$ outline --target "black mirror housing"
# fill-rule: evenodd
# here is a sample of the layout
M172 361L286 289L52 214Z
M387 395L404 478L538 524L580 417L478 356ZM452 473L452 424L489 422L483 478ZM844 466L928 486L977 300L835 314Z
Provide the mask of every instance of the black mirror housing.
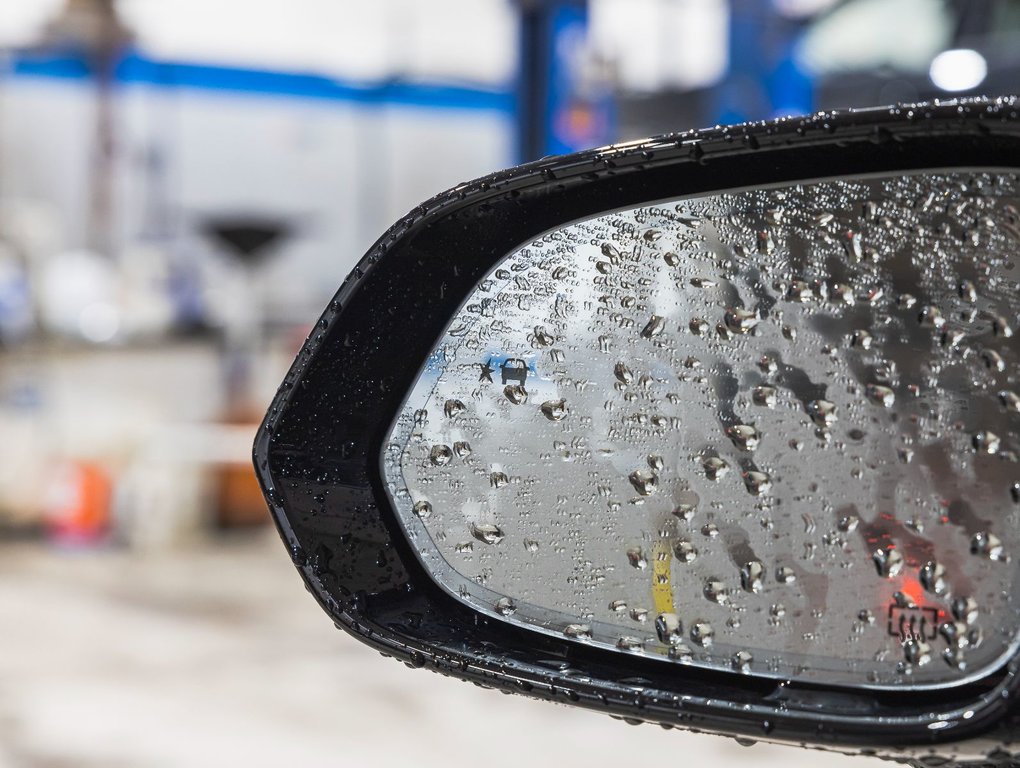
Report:
M514 248L558 226L619 208L704 193L811 180L932 169L1020 169L1020 100L1005 97L832 113L666 136L531 163L461 185L419 206L383 235L344 282L305 343L272 404L254 444L255 467L277 527L309 591L339 627L388 656L488 687L584 707L632 721L923 761L970 759L1006 765L1017 759L1010 747L1020 727L1020 657L965 685L919 692L813 685L688 666L678 670L637 655L618 654L521 629L473 611L439 587L422 566L396 518L384 482L381 459L389 430L423 363L454 314L481 279ZM501 374L512 384L512 365Z

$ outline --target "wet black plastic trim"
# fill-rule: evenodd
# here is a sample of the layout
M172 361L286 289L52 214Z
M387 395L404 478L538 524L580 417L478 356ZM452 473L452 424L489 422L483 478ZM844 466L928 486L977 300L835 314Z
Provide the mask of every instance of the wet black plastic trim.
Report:
M924 168L1020 168L1020 100L1003 98L831 113L667 136L529 163L449 190L410 212L377 242L348 277L308 338L275 398L256 439L254 455L257 474L279 530L308 588L338 626L387 655L487 686L580 705L629 719L737 735L899 754L901 746L955 755L962 739L968 754L980 755L1010 738L1020 719L1020 709L1013 704L1020 683L1018 658L976 684L935 692L886 692L784 684L747 675L665 666L649 660L546 637L482 617L443 592L422 569L401 533L382 483L379 458L387 431L421 365L450 319L480 277L517 246L561 223L653 200L763 184Z

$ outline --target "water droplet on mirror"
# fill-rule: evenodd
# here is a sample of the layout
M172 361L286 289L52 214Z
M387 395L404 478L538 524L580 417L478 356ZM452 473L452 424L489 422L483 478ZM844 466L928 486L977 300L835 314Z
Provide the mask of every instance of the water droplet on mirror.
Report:
M920 568L919 577L922 585L927 591L937 595L943 595L947 592L948 586L945 580L945 568L940 564L934 561L928 561Z
M413 511L416 516L423 520L428 519L432 513L432 505L427 501L422 500L415 503L413 507Z
M759 561L753 560L744 564L740 571L740 576L741 586L746 592L758 593L762 591L765 572L765 566Z
M665 328L665 322L664 318L658 315L653 314L639 334L648 340L661 334Z
M941 329L945 323L945 319L940 309L930 305L922 307L918 316L918 321L922 327Z
M878 549L873 553L872 557L878 573L881 577L892 578L897 576L902 569L903 565L903 556L895 549L890 546Z
M764 406L770 408L774 408L778 401L777 392L776 388L766 385L757 385L752 391L752 401L757 405Z
M528 398L528 394L523 385L517 384L513 385L508 385L504 387L504 395L508 401L516 405L524 404Z
M643 570L647 567L647 559L641 547L632 547L627 550L626 554L629 562L632 567Z
M878 384L868 384L866 387L866 396L874 403L886 408L890 408L894 405L895 399L895 394L894 390L887 386Z
M793 583L796 579L796 573L790 566L781 566L776 568L775 577L777 582L783 584L788 584Z
M455 399L450 399L445 402L444 408L444 412L447 417L453 417L461 413L465 410L465 406L462 401Z
M717 481L722 479L729 471L729 464L724 460L717 456L709 456L704 460L702 465L706 475L709 480Z
M701 534L709 538L715 538L719 535L719 531L718 526L714 523L709 522L704 525L701 530Z
M429 457L432 464L438 466L444 466L449 464L453 456L453 452L449 446L445 445L434 445L431 450Z
M708 332L710 325L704 318L693 318L689 324L689 328L692 333L697 336L703 336Z
M903 642L904 659L912 666L922 666L928 663L931 659L931 648L925 641L913 638L909 638Z
M585 624L569 624L564 628L563 632L566 637L578 640L590 640L592 636L590 626Z
M705 581L703 588L703 593L706 598L711 601L722 605L727 604L729 600L729 592L724 583L720 580L716 578L710 578Z
M548 420L556 422L563 420L569 412L566 402L564 399L553 401L547 401L541 404L540 408L543 414Z
M971 597L957 597L952 601L951 606L952 614L956 620L966 625L972 624L977 620L979 612L978 602Z
M747 310L739 307L728 309L724 315L724 323L726 328L731 332L737 334L746 334L751 332L756 328L760 321L760 317L756 310Z
M619 599L611 602L608 607L610 611L618 613L626 612L627 608L627 604L625 600Z
M621 650L632 652L640 652L644 650L644 645L642 640L638 638L627 636L619 638L616 645Z
M690 636L692 641L700 647L707 648L711 646L714 638L714 630L709 622L702 620L697 620L691 624Z
M836 405L828 400L820 399L808 402L806 408L808 414L815 423L821 427L829 427L837 421L836 409Z
M733 654L731 658L731 666L737 671L746 674L750 672L753 657L751 653L742 649Z
M504 536L503 532L496 524L482 523L471 523L471 533L476 539L486 544L493 545L497 544L503 540Z
M873 342L873 337L871 333L866 330L856 330L851 335L850 340L851 346L858 347L867 350L872 348Z
M837 527L841 532L848 533L855 531L858 526L860 521L858 516L854 514L849 514L840 517L837 524Z
M972 441L973 447L980 453L994 454L998 452L1001 444L1001 440L994 432L983 430L978 432L973 436Z
M726 434L737 448L748 452L752 452L756 450L759 444L760 438L760 434L754 426L743 424L737 424L726 428Z
M511 598L507 597L503 597L496 601L495 608L496 612L503 616L509 616L516 612L517 609L515 604Z
M1020 397L1015 392L1008 390L1003 390L997 393L1001 404L1008 412L1020 414Z
M1007 561L1008 557L1006 553L1000 538L992 533L983 531L974 534L970 543L970 550L971 554L982 556L990 560L999 561Z
M453 449L455 454L459 457L463 458L471 454L471 447L469 443L465 441L459 441L454 443Z
M524 546L527 552L534 553L538 551L540 546L538 541L531 539L524 539Z
M633 380L633 375L629 367L624 362L617 362L614 368L614 375L622 384L630 384Z
M754 496L760 496L766 494L770 491L772 486L771 479L768 474L757 470L750 470L742 472L742 478L746 488L749 493Z
M629 475L629 479L632 485L639 494L643 496L649 496L656 492L658 485L658 478L656 474L649 470L636 470Z
M659 613L655 620L655 628L658 639L664 644L669 645L678 645L682 643L683 639L683 626L678 616L674 613L669 612Z
M493 488L501 488L509 484L509 478L507 474L501 471L492 471L489 476L490 482L490 486Z
M536 326L533 330L533 343L535 347L540 348L550 347L555 341L554 337L547 332L542 326Z
M692 562L697 558L698 552L695 546L690 542L686 540L678 540L674 546L674 553L678 561L684 563L688 563Z

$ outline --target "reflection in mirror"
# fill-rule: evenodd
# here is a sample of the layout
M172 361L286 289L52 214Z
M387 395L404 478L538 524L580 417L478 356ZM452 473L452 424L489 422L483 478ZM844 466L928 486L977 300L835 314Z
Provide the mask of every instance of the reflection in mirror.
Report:
M674 663L809 681L877 687L952 685L991 671L1015 647L1020 619L1014 600L1020 492L1020 361L1013 333L1020 308L1020 216L1015 173L956 171L817 182L662 202L570 224L522 246L482 280L448 326L395 421L384 456L384 474L399 517L427 570L442 587L477 610L536 631Z

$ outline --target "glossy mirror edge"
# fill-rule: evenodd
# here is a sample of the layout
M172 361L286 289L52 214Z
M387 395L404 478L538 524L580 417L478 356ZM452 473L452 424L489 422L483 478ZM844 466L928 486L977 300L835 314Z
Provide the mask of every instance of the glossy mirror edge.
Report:
M832 114L688 134L544 161L494 175L446 193L419 207L382 237L345 282L295 362L260 430L255 449L256 468L280 531L311 592L339 625L383 652L479 683L567 702L638 719L772 739L860 745L923 743L959 738L993 726L1006 711L1017 680L1015 661L995 679L945 700L938 713L895 697L837 695L825 690L781 690L745 678L736 682L722 674L651 680L646 665L612 661L492 627L449 602L415 567L404 542L393 537L392 511L378 506L385 497L379 482L377 449L404 390L393 396L406 364L367 343L366 328L380 317L364 317L386 280L400 276L400 258L382 259L390 251L419 257L417 275L427 282L456 276L422 260L422 250L412 242L440 227L439 221L502 202L591 189L608 180L615 190L628 185L625 168L668 168L680 195L708 189L707 177L739 186L774 178L778 159L792 180L808 165L818 172L849 172L852 160L880 170L944 166L947 149L965 165L1020 165L1016 100L997 100L893 110ZM315 391L326 382L350 402L345 418L334 409L337 401ZM650 174L629 185L634 200L650 185ZM368 392L389 402L361 413ZM335 380L338 363L349 370L343 381ZM590 212L598 212L599 195L590 195ZM333 494L328 502L313 501L324 490ZM353 348L367 353L356 360L346 350ZM535 232L515 232L518 243ZM472 254L481 269L492 263Z

